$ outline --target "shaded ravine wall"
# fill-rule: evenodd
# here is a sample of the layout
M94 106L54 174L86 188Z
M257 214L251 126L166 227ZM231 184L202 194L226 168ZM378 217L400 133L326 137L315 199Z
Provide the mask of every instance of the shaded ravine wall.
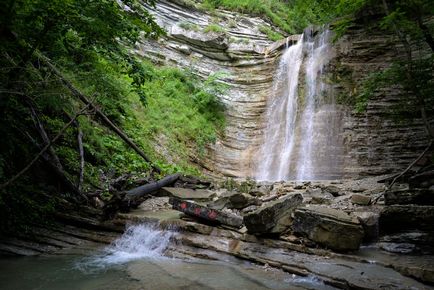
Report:
M201 166L205 174L245 178L254 176L255 165L253 160L257 160L258 148L265 129L264 115L267 101L272 95L273 80L282 51L287 41L290 46L299 36L295 36L286 41L273 43L259 30L260 26L271 26L266 22L259 18L221 10L216 10L212 15L170 2L159 1L155 9L150 9L159 24L168 32L167 36L157 41L145 40L137 45L136 52L154 63L172 65L188 69L204 78L213 72L224 72L228 74L222 81L230 85L230 90L222 100L226 104L227 127L216 143L209 146L204 157L191 156L191 161ZM399 125L384 117L388 114L389 108L396 102L400 92L392 91L371 101L365 113L357 114L347 106L335 106L331 120L336 123L336 135L343 143L343 150L336 150L342 155L336 156L339 161L334 170L342 173L340 177L348 178L368 174L380 174L390 172L406 166L423 148L427 142L421 122L417 121L409 125ZM334 95L332 97L352 94L357 84L370 73L387 66L395 56L390 47L391 38L380 32L368 32L360 28L354 27L334 45L335 57L325 69ZM211 23L215 23L225 29L226 33L206 33L202 31ZM316 155L326 154L325 145L314 149ZM195 29L184 29L186 23L192 24ZM320 111L316 114L327 114L330 110ZM326 131L330 124L321 124ZM166 144L155 144L158 149Z

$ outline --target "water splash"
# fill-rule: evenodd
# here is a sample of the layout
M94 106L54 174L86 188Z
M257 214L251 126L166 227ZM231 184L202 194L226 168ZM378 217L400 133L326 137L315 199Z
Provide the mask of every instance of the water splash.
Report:
M128 227L123 235L103 250L103 253L85 259L77 264L77 267L86 270L99 269L126 263L130 261L146 258L154 259L162 257L170 242L175 233L174 231L162 230L153 225L145 224L140 225L133 225Z

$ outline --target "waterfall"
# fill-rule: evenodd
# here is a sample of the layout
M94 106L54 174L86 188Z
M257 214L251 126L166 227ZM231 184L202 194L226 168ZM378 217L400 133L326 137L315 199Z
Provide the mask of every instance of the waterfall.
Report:
M275 79L274 78L273 90L275 97L271 104L268 106L266 114L267 125L265 131L265 136L264 141L261 147L259 156L266 157L259 169L256 178L259 180L280 180L287 179L289 173L287 169L289 165L282 160L289 161L289 157L291 156L294 144L294 135L297 111L298 104L297 103L299 71L302 63L303 37L300 37L296 44L289 47L282 56Z
M255 179L266 181L276 181L293 179L300 180L327 179L338 177L340 173L342 143L340 139L342 127L340 114L336 107L333 96L322 78L324 69L332 57L332 50L329 44L330 30L325 30L314 37L312 30L306 30L295 44L287 48L282 56L274 79L271 96L267 103L267 107L264 117L265 121L264 134L256 159Z

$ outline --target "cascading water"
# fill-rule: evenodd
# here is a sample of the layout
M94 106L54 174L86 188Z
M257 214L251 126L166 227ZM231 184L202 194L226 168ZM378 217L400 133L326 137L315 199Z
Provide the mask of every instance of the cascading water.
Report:
M319 132L314 130L315 120L316 116L315 111L320 100L321 95L325 90L326 85L320 78L323 72L324 66L328 63L330 54L329 39L329 30L325 30L317 39L311 37L311 33L307 34L307 39L305 46L307 51L306 70L305 68L306 80L306 84L305 107L301 117L300 124L302 126L300 142L301 141L298 155L297 172L296 178L299 180L314 179L316 174L314 168L312 152L313 148L313 143Z
M135 225L128 227L123 235L118 239L114 241L111 245L104 249L103 253L89 258L76 265L80 268L93 270L92 269L104 268L113 265L122 264L134 260L146 258L158 258L162 256L175 232L169 230L165 231L158 229L156 226L143 224L144 225Z
M273 87L276 97L269 106L266 113L267 124L264 142L261 148L259 157L264 155L265 159L259 168L256 178L259 180L280 180L287 179L289 174L287 169L289 164L284 160L288 160L292 153L294 144L294 135L297 111L297 96L299 73L302 61L303 42L301 36L296 44L289 47L283 55L279 65Z
M322 79L324 67L328 64L332 56L332 51L329 44L330 32L326 30L314 37L312 31L307 30L295 44L286 49L280 61L274 81L272 99L268 101L265 117L266 126L262 144L256 159L255 179L264 181L329 179L339 177L340 172L342 143L341 136L342 125L340 113L337 109L332 94L328 91L328 87Z

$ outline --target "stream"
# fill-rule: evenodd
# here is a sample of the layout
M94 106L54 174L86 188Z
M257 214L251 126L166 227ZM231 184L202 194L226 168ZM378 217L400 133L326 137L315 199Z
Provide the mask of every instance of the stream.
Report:
M99 289L289 289L335 289L324 284L314 276L301 277L268 267L261 266L237 259L208 260L189 257L175 258L168 254L168 249L176 232L159 230L147 225L130 226L123 235L107 247L78 255L63 255L28 257L0 257L0 288L5 289Z

